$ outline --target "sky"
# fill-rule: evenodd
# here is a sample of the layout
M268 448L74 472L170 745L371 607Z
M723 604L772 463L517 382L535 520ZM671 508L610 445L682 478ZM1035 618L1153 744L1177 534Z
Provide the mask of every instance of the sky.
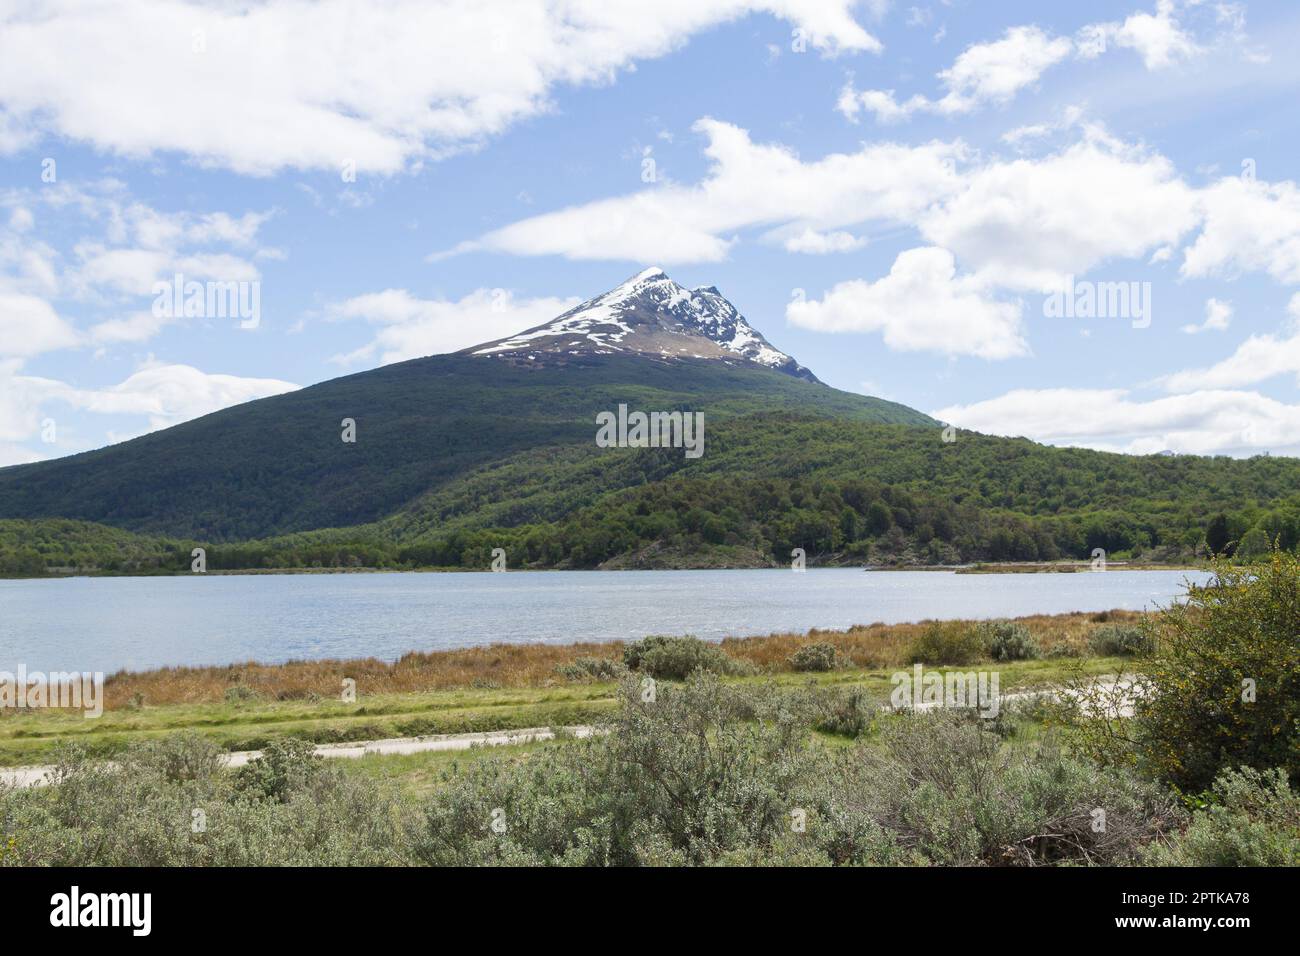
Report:
M685 286L715 286L772 342L835 387L905 403L965 429L1131 453L1300 454L1300 57L1300 5L1147 0L1077 4L815 0L474 0L374 3L0 0L0 466L57 457L120 442L221 408L407 358L452 351L534 326L654 265Z

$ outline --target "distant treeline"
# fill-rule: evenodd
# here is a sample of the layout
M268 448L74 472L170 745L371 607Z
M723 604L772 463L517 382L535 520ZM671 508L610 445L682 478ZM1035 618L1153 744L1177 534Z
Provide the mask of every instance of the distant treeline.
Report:
M0 573L16 576L80 570L113 573L161 573L189 571L193 547L204 547L208 570L371 567L389 569L427 567L487 569L494 549L504 548L509 568L594 568L602 565L681 566L784 564L801 547L810 563L947 564L980 561L1044 561L1089 558L1099 547L1111 558L1179 562L1212 553L1257 555L1277 543L1287 551L1300 544L1300 509L1293 504L1212 514L1202 521L1188 519L1186 511L1129 512L1106 510L1049 516L1029 515L867 480L675 478L615 492L556 521L430 533L411 541L385 540L376 526L358 529L353 539L345 528L303 533L264 541L216 544L141 536L95 524L62 520L0 521Z

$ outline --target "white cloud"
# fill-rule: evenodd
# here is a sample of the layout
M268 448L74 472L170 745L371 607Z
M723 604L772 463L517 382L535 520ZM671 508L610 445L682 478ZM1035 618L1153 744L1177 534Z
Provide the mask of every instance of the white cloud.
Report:
M348 0L266 0L260 4L194 4L175 0L135 0L90 4L73 0L37 0L0 12L0 149L29 144L39 132L62 136L133 158L175 149L202 163L262 175L286 168L339 170L350 160L361 171L388 173L500 132L519 120L547 111L556 86L606 83L639 61L669 54L697 33L753 13L768 13L793 23L823 53L878 51L881 45L853 19L854 0L659 0L655 3L570 0L407 0L359 7Z
M69 410L97 414L144 418L136 434L168 427L239 403L298 389L297 385L285 381L205 373L188 365L148 363L121 383L101 388L80 388L55 379L19 374L18 360L0 361L0 465L17 464L84 450L86 444L68 436L75 432L68 417ZM53 423L54 444L29 447L23 444L41 437L47 419ZM106 442L119 440L122 436L106 432ZM77 422L79 433L86 422Z
M1293 181L1272 182L1227 176L1201 191L1199 198L1204 217L1204 227L1194 243L1186 250L1180 272L1186 277L1199 278L1218 275L1231 277L1243 271L1263 271L1283 283L1300 283L1300 190Z
M1188 454L1257 454L1263 451L1286 454L1300 454L1300 406L1284 404L1254 392L1208 390L1144 401L1131 398L1128 389L1017 389L996 398L967 405L954 405L930 413L937 419L965 428L996 435L1023 436L1043 443L1073 445L1134 454L1151 454L1166 450Z
M416 298L404 289L390 289L355 297L331 306L328 313L333 319L361 319L382 327L370 343L351 353L334 357L332 361L343 364L377 360L385 364L426 355L453 352L480 343L505 337L548 321L579 304L580 299L548 297L516 299L511 291L500 289L478 289L456 301Z
M906 222L914 220L937 198L956 190L960 180L954 163L967 152L963 144L930 143L912 147L888 143L869 144L853 154L831 154L818 161L804 162L792 151L779 145L755 144L744 129L705 117L692 128L709 139L705 152L712 162L707 177L696 186L666 185L520 220L433 258L466 251L484 250L524 255L558 254L573 259L609 259L667 263L721 261L741 228L773 225L768 241L781 242L808 229L818 233L869 221Z
M920 217L920 231L927 239L954 252L964 267L1001 286L1047 292L1060 287L1069 275L1081 275L1108 259L1141 257L1154 248L1176 242L1198 223L1195 192L1179 178L1173 164L1162 156L1124 147L1094 134L1083 141L1047 158L995 162L969 173L957 195L937 204Z
M79 338L74 328L61 318L48 302L36 296L0 291L0 357L11 356L24 358L76 345Z
M785 313L792 324L823 332L881 332L886 346L899 351L931 351L949 355L973 355L994 360L1027 354L1028 348L1020 332L1020 304L996 301L976 279L957 275L952 254L940 248L922 248L905 251L898 256L888 275L874 282L854 280L837 284L821 300L791 301Z
M867 245L865 240L843 231L835 231L823 233L806 226L802 231L785 239L783 244L786 251L809 254L824 254L852 251Z
M1300 334L1284 338L1269 334L1251 335L1236 348L1230 356L1207 368L1180 371L1157 379L1157 383L1172 392L1203 388L1229 388L1258 383L1282 375L1295 374L1300 382Z
M1195 334L1205 331L1223 331L1227 329L1234 311L1230 302L1212 298L1207 299L1205 306L1205 318L1203 322L1198 324L1188 324L1181 327L1180 331L1187 334Z
M901 104L895 100L893 91L871 90L856 93L850 82L841 93L836 108L853 122L861 110L873 111L880 122L898 122L919 111L948 115L967 113L987 104L1001 104L1010 101L1020 90L1035 83L1045 70L1069 57L1074 47L1068 38L1053 38L1035 26L1019 26L1008 29L1002 38L992 42L972 45L956 58L951 67L937 74L947 93L936 101L917 94Z
M1155 14L1141 13L1133 14L1117 26L1111 26L1107 32L1118 46L1132 49L1140 55L1147 69L1152 70L1166 68L1181 59L1188 59L1200 52L1200 48L1174 17L1175 7L1173 0L1159 0Z
M1109 44L1137 51L1148 70L1163 69L1203 51L1177 20L1173 0L1159 0L1155 13L1136 13L1121 22L1096 23L1083 26L1074 38L1054 37L1034 25L1011 26L999 40L973 44L965 49L949 68L936 74L945 94L935 100L917 93L900 103L893 90L855 90L851 78L837 98L836 109L853 123L863 111L874 114L878 123L903 122L918 112L949 116L969 113L988 105L1005 105L1025 88L1035 85L1045 72L1073 55L1082 60L1094 60L1106 52Z

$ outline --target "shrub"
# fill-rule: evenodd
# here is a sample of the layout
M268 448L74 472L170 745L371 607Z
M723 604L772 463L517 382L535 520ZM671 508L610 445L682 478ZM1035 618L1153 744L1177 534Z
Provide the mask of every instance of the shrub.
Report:
M743 663L730 657L716 645L688 635L679 637L665 636L650 636L627 645L624 650L624 663L628 667L657 678L683 680L697 670L723 675L744 673L750 670Z
M1300 866L1300 795L1291 790L1285 774L1279 770L1261 773L1250 768L1225 770L1214 783L1209 805L1197 811L1186 830L1168 842L1152 845L1143 861L1153 865L1216 867L1233 866Z
M586 656L582 656L569 663L558 665L555 671L569 681L595 681L599 682L620 680L628 669L619 662L611 659Z
M823 694L818 701L818 717L814 725L819 731L855 738L863 734L870 726L879 709L875 701L864 691L858 688L840 689L836 688Z
M909 652L907 663L920 663L932 665L963 665L976 662L988 654L980 629L957 622L934 622L929 625L914 642Z
M1244 766L1266 771L1280 767L1294 786L1300 781L1300 620L1300 559L1290 553L1274 552L1268 561L1247 567L1216 564L1217 584L1190 590L1187 600L1162 611L1155 621L1157 652L1145 668L1147 676L1146 694L1137 704L1139 754L1162 776L1189 793L1204 790L1225 769Z
M1114 656L1145 657L1152 653L1154 646L1153 638L1143 628L1129 625L1110 624L1096 629L1089 637L1089 646L1093 653L1102 656Z
M193 735L163 739L156 744L135 745L107 764L78 747L64 747L56 757L52 786L0 791L0 832L15 838L0 856L0 866L303 866L380 865L398 862L406 855L402 831L396 824L393 805L371 782L349 778L338 767L322 768L309 779L301 774L281 788L279 800L256 799L236 786L237 776L220 768L209 743Z
M799 647L789 659L790 666L796 672L824 672L834 670L839 664L837 648L832 644L827 642L819 642Z
M1008 621L983 622L979 627L981 634L981 641L988 649L989 657L998 662L1035 659L1041 655L1039 645L1027 627L1019 623Z
M273 738L259 756L240 769L237 774L236 785L241 792L258 799L265 799L285 802L291 793L305 788L320 769L321 758L315 754L314 744L293 738Z
M250 702L260 700L261 696L254 689L242 684L236 684L226 689L224 696L224 701L228 703L237 703Z
M435 794L412 841L417 858L434 865L527 864L610 865L649 864L676 865L714 862L732 853L770 846L778 837L789 832L792 807L816 812L815 765L826 757L805 746L807 698L721 685L715 676L697 671L685 684L661 687L653 701L643 701L638 682L629 678L620 687L622 706L604 734L547 751L545 760L477 761ZM500 833L492 830L493 810L504 826ZM828 823L825 836L841 831Z
M881 730L882 749L861 749L864 770L857 788L872 817L903 845L912 846L929 861L941 865L1035 865L1070 862L1110 864L1131 861L1149 840L1174 825L1179 811L1165 792L1125 770L1101 767L1067 755L1048 743L1030 748L1007 746L981 717L940 710L934 713L892 715ZM1094 826L1100 810L1104 814L1105 828Z

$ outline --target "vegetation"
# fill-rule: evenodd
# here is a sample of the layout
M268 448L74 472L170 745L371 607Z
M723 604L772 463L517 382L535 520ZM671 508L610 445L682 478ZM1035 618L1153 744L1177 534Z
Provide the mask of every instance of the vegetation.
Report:
M1280 551L1252 567L1221 566L1217 586L1192 590L1186 605L1175 605L1149 625L1155 639L1155 653L1145 668L1145 692L1139 704L1137 749L1158 773L1182 789L1194 792L1209 786L1221 771L1243 765L1264 772L1279 770L1294 784L1300 784L1300 560Z
M641 359L595 356L581 366L530 370L464 356L441 356L394 365L231 409L111 448L63 459L0 469L0 574L188 572L192 547L203 546L210 571L324 568L487 568L494 548L505 548L510 568L780 566L800 547L813 564L933 564L1085 560L1100 548L1112 559L1186 563L1212 553L1252 559L1275 544L1291 552L1300 542L1300 461L1268 457L1124 456L961 432L947 444L935 422L909 409L760 370L688 362L669 369ZM621 403L647 408L703 410L708 423L705 455L689 460L677 449L599 449L593 444L595 412ZM341 442L338 424L346 416L358 422L357 443Z
M322 761L293 734L272 734L259 758L236 772L225 771L211 739L137 732L113 765L95 761L86 746L61 742L52 787L0 791L0 865L60 864L811 865L1294 865L1300 861L1296 693L1300 567L1294 557L1276 551L1267 562L1247 568L1222 565L1218 583L1148 620L1134 716L1095 711L1085 699L1009 704L992 720L958 709L920 714L880 710L888 677L841 668L749 677L716 674L718 656L756 670L755 659L825 661L863 652L865 632L813 633L792 649L790 634L756 640L750 658L732 653L745 641L715 646L685 638L649 638L624 647L628 668L663 676L656 694L645 695L639 673L626 673L617 686L575 682L569 692L608 702L598 716L601 733L548 746L437 760L416 791L395 793L373 764ZM1132 616L1105 614L1054 630L1013 622L925 624L871 644L872 651L923 660L1019 655L1031 641L1051 657L1058 646L1130 646ZM605 653L574 656L574 680L587 682L623 667ZM997 665L1003 675L1043 674L1046 667L1114 666L1113 660L1060 663L1023 659ZM538 688L498 696L514 708L530 693L539 704L555 691ZM19 715L24 740L51 718ZM1116 751L1096 750L1098 724L1105 726ZM1247 670L1257 693L1243 695Z

